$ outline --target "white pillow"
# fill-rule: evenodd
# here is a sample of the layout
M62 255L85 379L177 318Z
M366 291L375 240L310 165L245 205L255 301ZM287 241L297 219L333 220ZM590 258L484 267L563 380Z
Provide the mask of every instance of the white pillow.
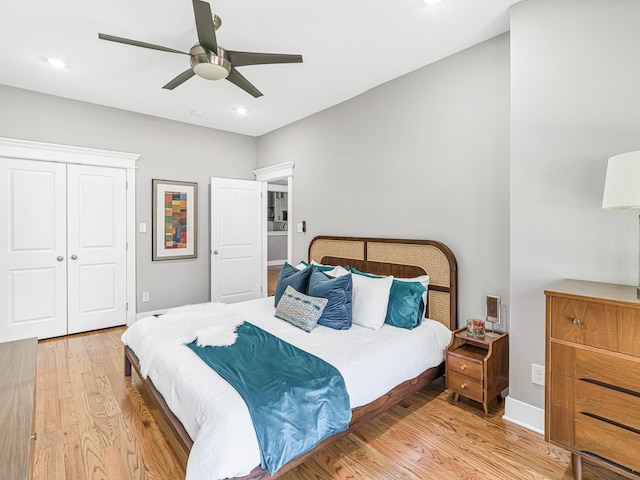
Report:
M390 291L394 276L375 278L353 273L352 276L352 322L358 325L375 330L379 329L383 326L386 316Z
M425 287L426 291L423 293L422 298L425 307L424 314L423 318L427 318L428 310L428 288L430 279L427 274L412 278L394 278L399 281L410 282L419 282Z
M323 273L335 278L347 275L352 272L341 266L337 266L331 270L325 271Z

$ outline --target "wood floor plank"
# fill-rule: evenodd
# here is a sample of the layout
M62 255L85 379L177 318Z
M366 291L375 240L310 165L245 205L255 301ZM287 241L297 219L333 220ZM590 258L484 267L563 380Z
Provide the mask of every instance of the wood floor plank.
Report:
M124 327L42 341L38 345L35 425L38 436L34 454L34 480L175 480L185 478L185 467L177 459L163 435L150 406L136 384L135 377L123 377L123 350L120 340ZM570 457L567 452L544 441L543 436L502 420L503 404L490 403L489 415L484 415L480 404L463 399L454 405L443 381L439 381L404 400L342 440L320 452L300 466L283 476L282 480L547 480L572 480ZM585 460L583 480L621 480L627 478Z

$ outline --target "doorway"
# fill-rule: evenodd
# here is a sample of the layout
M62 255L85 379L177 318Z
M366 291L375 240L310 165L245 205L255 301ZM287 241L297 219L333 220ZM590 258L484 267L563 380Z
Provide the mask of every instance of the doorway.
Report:
M282 164L255 170L256 180L267 184L267 191L263 203L264 232L263 253L264 262L263 275L266 295L274 295L271 286L274 275L276 280L284 261L292 263L292 248L293 202L293 163L288 162ZM270 258L269 250L274 257Z

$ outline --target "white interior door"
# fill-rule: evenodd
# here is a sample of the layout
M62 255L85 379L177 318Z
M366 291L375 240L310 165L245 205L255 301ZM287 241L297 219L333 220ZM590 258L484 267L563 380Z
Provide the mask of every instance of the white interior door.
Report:
M4 299L2 313L0 317L0 342L30 337L46 338L67 334L67 291L66 284L67 272L66 237L66 164L23 160L1 159L0 164L0 201L3 210L4 230L0 235L0 290Z
M67 197L68 201L68 334L126 324L126 289L127 285L126 268L126 172L122 169L77 165L68 165Z
M249 300L263 296L264 261L263 256L263 239L265 231L262 204L263 182L211 177L211 301L229 303Z

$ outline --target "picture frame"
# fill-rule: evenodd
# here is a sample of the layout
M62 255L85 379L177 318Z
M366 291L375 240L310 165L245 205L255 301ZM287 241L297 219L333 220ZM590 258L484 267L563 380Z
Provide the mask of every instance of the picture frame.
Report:
M198 185L194 182L173 181L152 179L152 257L153 261L197 258L197 227Z

